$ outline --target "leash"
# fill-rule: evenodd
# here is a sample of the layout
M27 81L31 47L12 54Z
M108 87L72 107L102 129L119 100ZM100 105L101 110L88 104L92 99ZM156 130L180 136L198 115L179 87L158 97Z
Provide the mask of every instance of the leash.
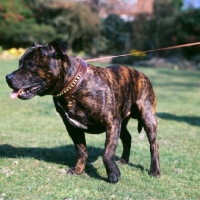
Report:
M113 56L108 56L97 58L96 58L85 60L85 62L92 62L106 59L110 58L123 57L133 55L145 53L148 53L158 51L169 50L181 48L193 46L198 45L200 45L200 42L196 42L194 43L190 43L179 45L172 46L168 47L160 48L152 50L141 51L134 53L125 54Z

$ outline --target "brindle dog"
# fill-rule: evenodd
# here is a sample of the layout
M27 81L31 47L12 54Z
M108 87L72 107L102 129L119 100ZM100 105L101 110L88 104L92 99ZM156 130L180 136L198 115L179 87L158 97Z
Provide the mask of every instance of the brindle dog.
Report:
M141 132L143 126L150 144L151 159L150 174L160 177L160 171L158 145L156 141L157 130L156 111L156 97L149 79L143 74L132 68L121 66L113 66L104 68L96 67L90 64L86 64L83 60L69 56L67 53L68 47L55 41L45 45L40 45L36 44L27 50L19 61L19 68L5 77L8 84L13 90L11 97L13 99L17 97L24 100L29 99L37 95L41 96L48 95L52 95L55 106L63 121L70 136L74 143L78 159L76 166L68 170L68 174L81 174L85 168L87 156L85 133L99 133L106 132L106 136L105 149L103 155L103 160L107 172L108 178L111 183L116 183L121 175L117 165L114 160L114 155L119 137L123 145L123 153L118 163L128 163L130 154L131 142L131 136L126 126L131 117L138 120L138 132Z

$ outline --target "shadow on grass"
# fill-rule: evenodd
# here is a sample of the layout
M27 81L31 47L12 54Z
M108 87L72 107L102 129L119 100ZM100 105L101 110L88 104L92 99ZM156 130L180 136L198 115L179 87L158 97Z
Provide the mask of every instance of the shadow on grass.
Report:
M16 147L6 144L2 145L0 145L0 157L3 158L34 158L38 160L44 160L44 161L58 164L65 165L69 167L71 167L75 166L77 159L76 153L75 152L74 145L63 146L51 148L30 147ZM85 172L90 176L93 177L100 179L103 179L97 172L96 170L91 163L96 161L98 157L99 157L103 150L99 148L96 148L88 147L88 153L90 157L89 156L88 162L86 168L88 167L88 171Z
M15 147L8 144L3 144L1 145L0 146L0 158L34 158L38 160L42 160L48 162L64 165L71 167L75 166L77 159L76 153L75 152L74 145L63 146L51 148L33 147ZM100 155L101 157L103 153L103 149L101 148L92 147L88 147L88 155L89 157L87 162L85 171L90 177L103 180L107 182L106 178L99 175L96 168L92 164L97 160ZM128 165L141 170L141 172L145 170L143 166L130 163ZM115 158L118 159L118 157Z
M178 116L173 114L167 113L157 113L157 116L160 118L168 120L173 120L181 122L185 122L191 125L196 126L200 126L200 117L194 116Z

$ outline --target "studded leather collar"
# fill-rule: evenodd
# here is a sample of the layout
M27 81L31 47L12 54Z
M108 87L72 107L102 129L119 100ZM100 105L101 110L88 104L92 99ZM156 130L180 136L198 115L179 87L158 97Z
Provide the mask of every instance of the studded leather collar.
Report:
M68 96L74 92L74 91L81 82L87 71L87 63L86 63L80 58L76 58L76 61L79 61L79 65L76 72L75 73L71 80L67 83L59 94L53 96L55 97L59 97L64 96L62 95Z

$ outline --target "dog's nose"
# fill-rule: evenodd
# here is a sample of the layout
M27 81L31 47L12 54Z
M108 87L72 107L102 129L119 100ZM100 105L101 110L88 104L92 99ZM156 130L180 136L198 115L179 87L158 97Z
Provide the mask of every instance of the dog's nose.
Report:
M13 74L8 74L10 75L6 75L6 81L11 81L13 77Z

